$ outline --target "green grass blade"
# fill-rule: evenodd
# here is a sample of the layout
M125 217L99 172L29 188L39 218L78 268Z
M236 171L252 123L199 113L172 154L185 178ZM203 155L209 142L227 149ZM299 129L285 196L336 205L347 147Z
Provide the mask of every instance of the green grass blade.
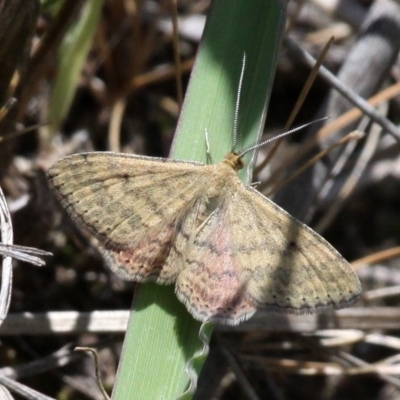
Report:
M246 51L247 61L239 119L239 148L256 143L260 135L265 118L265 111L271 89L276 62L276 58L285 17L285 1L273 0L214 0L211 14L208 20L196 63L189 86L174 143L172 156L178 159L206 161L204 130L208 128L212 154L214 162L221 161L231 148L234 109L243 55ZM125 339L117 380L113 394L113 399L167 400L179 397L189 385L189 378L185 370L186 364L203 345L199 338L200 324L194 320L174 295L172 286L163 287L152 284L143 284L137 288L134 305ZM243 179L250 179L250 167L244 172ZM199 371L202 363L197 361L195 369ZM191 398L191 392L184 397Z
M103 4L103 0L96 1L88 1L82 9L79 20L71 27L63 42L59 52L59 63L55 82L49 103L48 117L50 124L45 127L46 136L52 136L58 129L68 112L74 96L79 79L97 28L99 21Z
M239 135L238 150L250 146L258 141L266 116L265 111L267 107L275 70L276 58L285 17L284 6L279 0L264 2L260 0L230 2L226 0L213 2L213 10L206 27L207 30L203 40L189 86L174 145L173 157L201 161L206 161L204 130L208 130L214 162L220 162L231 149L235 104L243 56L245 52L247 60L243 84L239 117Z

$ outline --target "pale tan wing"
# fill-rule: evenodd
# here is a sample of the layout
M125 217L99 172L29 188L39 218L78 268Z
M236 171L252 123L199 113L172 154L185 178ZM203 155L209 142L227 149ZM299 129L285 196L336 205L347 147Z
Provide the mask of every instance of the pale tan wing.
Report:
M64 207L74 220L90 233L98 239L100 248L108 262L111 269L125 279L142 281L152 279L160 283L167 283L175 280L178 270L180 258L196 216L196 197L199 190L197 184L199 175L204 165L200 164L113 153L94 153L71 155L58 161L48 172L49 181L56 191Z
M231 227L231 240L232 256L241 267L247 290L247 298L257 306L282 312L304 314L345 307L358 299L362 290L359 279L347 261L324 239L307 226L297 220L251 187L246 188L239 180L229 197L228 222Z
M251 317L256 310L255 304L247 296L247 283L244 279L242 268L232 251L233 231L229 223L229 216L228 212L229 203L222 192L220 198L215 202L219 205L200 228L197 233L187 252L187 256L185 260L185 267L179 275L176 284L176 295L184 303L191 314L198 320L228 324L236 324Z

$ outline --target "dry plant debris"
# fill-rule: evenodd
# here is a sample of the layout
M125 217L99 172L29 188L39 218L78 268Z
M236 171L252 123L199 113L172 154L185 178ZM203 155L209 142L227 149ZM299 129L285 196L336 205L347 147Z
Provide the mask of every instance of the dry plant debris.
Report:
M57 12L46 1L20 0L0 3L0 101L5 107L0 113L0 185L6 196L14 230L14 243L54 253L41 268L15 260L9 316L1 328L0 397L9 390L39 397L39 392L54 398L101 399L93 373L93 362L67 347L72 341L80 346L97 347L104 387L111 389L116 370L123 332L132 296L132 286L109 273L89 239L80 232L61 209L46 184L45 171L61 156L83 151L117 149L125 152L166 157L169 151L178 112L169 6L164 2L143 1L138 9L121 0L106 0L68 115L55 132L47 129L50 95L58 66L57 55L71 24L80 14L84 1L68 2ZM319 126L281 146L268 166L259 171L254 181L283 180L287 172L294 171L317 151L305 140L318 134L317 148L325 149L353 130L362 130L364 138L337 148L320 162L289 183L275 195L275 200L301 219L318 229L349 261L369 257L356 265L364 290L364 300L356 307L333 314L300 318L262 314L236 328L220 328L212 341L211 352L200 378L196 399L373 399L388 400L400 398L400 351L399 254L396 250L400 240L400 168L398 130L400 110L399 84L400 4L393 0L331 2L298 0L289 2L287 39L316 58L331 35L336 37L323 63L344 85L347 90L365 100L372 98L372 114L354 110L354 104L339 95L332 80L318 76L293 125L327 114L332 118L323 126ZM281 54L265 130L267 136L284 125L311 69L291 47L283 46ZM179 12L183 82L185 86L194 59L209 3L203 0L189 1L180 4ZM115 317L114 332L107 331L107 321ZM260 163L269 150L261 150ZM12 14L13 26L6 24ZM377 112L380 119L371 121Z

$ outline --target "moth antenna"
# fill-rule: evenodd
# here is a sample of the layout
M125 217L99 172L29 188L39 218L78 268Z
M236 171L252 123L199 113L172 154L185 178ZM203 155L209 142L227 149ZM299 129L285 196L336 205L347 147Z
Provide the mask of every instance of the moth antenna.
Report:
M234 152L237 143L238 123L239 111L240 105L240 101L242 89L243 80L246 62L246 54L244 51L243 55L241 72L239 80L237 95L235 108L233 126L233 138L232 149Z
M280 139L291 134L295 132L311 125L328 119L330 117L323 117L304 124L290 130L282 133L276 136L258 144L252 146L242 151L238 156L242 157L249 152L257 149L276 140Z

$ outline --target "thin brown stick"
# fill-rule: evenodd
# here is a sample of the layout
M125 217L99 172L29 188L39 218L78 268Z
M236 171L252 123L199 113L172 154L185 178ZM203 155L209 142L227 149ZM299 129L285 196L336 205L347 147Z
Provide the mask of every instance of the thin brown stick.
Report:
M324 80L328 81L331 86L340 93L348 100L357 107L365 114L369 116L373 121L380 125L383 129L389 133L398 141L400 141L400 130L397 126L377 112L368 102L352 90L350 89L325 67L321 66L319 73ZM303 50L292 40L285 37L284 42L288 50L306 64L312 66L315 64L316 60L307 52Z
M323 158L332 151L332 150L345 144L352 140L358 140L364 135L358 131L353 131L345 136L340 140L319 153L307 161L297 170L287 178L282 181L270 190L267 194L267 196L270 196L277 192L291 181L301 174L306 170L315 164L315 163Z
M352 267L355 269L359 268L362 266L369 264L375 264L395 258L400 256L400 246L396 247L395 247L377 252L356 260L351 263Z
M127 99L128 98L124 97L117 100L114 104L112 108L108 133L109 143L109 147L110 151L117 152L121 152L120 139L120 135L122 122L127 103Z
M362 116L362 111L355 107L340 116L320 129L316 135L316 136L310 139L302 145L301 149L290 159L290 166L285 162L275 169L273 176L267 179L259 186L259 190L261 191L272 184L283 172L289 170L291 165L294 165L312 149L321 139L325 139L334 134L337 130L349 125ZM400 81L399 83L394 84L368 99L368 103L372 106L376 106L397 96L400 92ZM335 122L339 119L339 123ZM262 165L266 165L263 161Z
M376 151L381 135L381 127L376 124L374 124L370 133L367 138L366 142L352 170L341 189L334 204L328 211L315 227L315 230L320 233L326 230L327 228L341 209L346 200L355 189L361 177L373 155Z
M315 80L318 75L318 71L330 48L334 40L333 36L325 45L310 73L294 106L290 115L286 123L285 122L284 131L290 128L306 98ZM276 153L282 141L278 139L268 154L260 165L256 168L255 173L256 174L268 165L270 161Z

